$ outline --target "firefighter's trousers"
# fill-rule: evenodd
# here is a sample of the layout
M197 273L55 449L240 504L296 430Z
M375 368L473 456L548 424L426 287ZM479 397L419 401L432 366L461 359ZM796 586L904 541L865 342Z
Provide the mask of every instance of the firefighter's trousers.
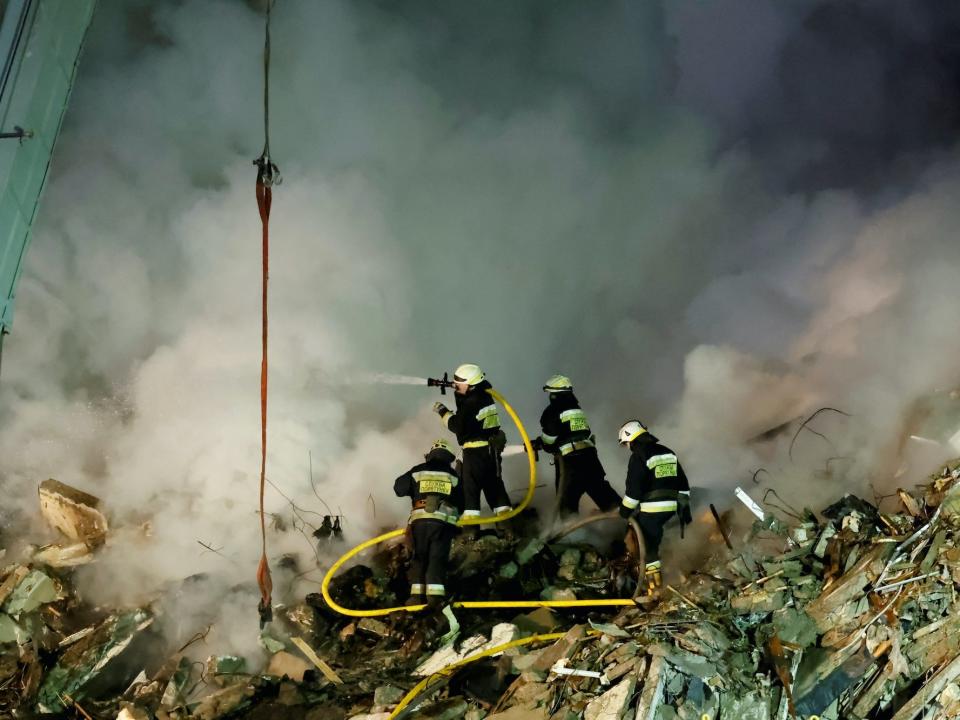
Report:
M505 512L512 507L502 478L500 452L490 445L480 447L463 449L462 475L465 505L464 517L480 516L480 498L482 492L488 504L495 513Z
M616 509L621 503L621 497L605 479L605 472L594 447L572 452L566 455L555 454L555 483L558 507L561 518L579 513L579 504L583 494L587 494L600 510L606 512Z
M660 563L659 549L662 542L664 527L670 519L676 515L676 511L664 512L645 512L641 511L636 513L634 517L641 530L645 544L646 556L647 569L660 568Z
M413 550L409 574L411 586L411 596L443 597L447 594L445 584L451 543L458 530L456 526L440 520L432 519L420 519L411 521L411 529Z

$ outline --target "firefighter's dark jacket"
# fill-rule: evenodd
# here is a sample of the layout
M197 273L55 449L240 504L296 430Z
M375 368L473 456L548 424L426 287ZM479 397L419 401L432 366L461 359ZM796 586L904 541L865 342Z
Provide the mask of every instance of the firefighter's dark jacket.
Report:
M688 481L683 468L673 451L660 443L656 437L648 433L644 433L630 443L631 457L629 463L625 491L621 508L621 515L628 516L636 511L645 512L677 512L676 500L681 499L681 504L688 503L689 491ZM666 506L671 502L675 503L671 509Z
M446 413L441 417L448 429L456 435L459 444L463 447L470 443L484 444L500 432L500 423L496 404L492 396L486 391L491 388L490 382L483 380L463 395L455 395L456 411Z
M581 443L590 441L591 430L577 399L573 392L550 393L550 402L540 417L540 424L542 429L541 438L543 449L548 452L556 453L567 446L571 451L570 443Z
M429 453L425 462L415 466L395 480L394 487L395 494L400 497L411 497L413 506L409 521L432 519L444 521L455 525L464 509L464 498L462 484L457 473L451 465L453 458L451 454L441 450Z

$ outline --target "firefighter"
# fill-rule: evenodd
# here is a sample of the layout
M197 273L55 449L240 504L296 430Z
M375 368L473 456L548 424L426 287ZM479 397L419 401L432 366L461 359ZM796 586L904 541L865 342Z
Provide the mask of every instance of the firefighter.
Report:
M463 487L453 465L455 458L453 447L447 440L441 439L434 442L425 456L425 461L394 480L394 492L399 497L411 497L412 507L407 529L413 546L410 568L411 590L406 605L427 604L434 609L443 606L446 594L445 579L451 542L458 532L457 523L463 508Z
M442 424L455 434L462 449L462 474L465 503L464 518L480 516L480 497L482 492L495 515L509 512L512 508L502 477L501 466L501 454L507 440L500 426L498 411L495 401L486 391L491 388L482 370L475 364L462 364L455 370L453 381L455 395L456 411L452 411L440 402L434 403L433 410L440 416Z
M549 404L540 417L541 435L533 441L534 448L553 454L554 458L558 513L562 519L578 513L580 499L585 492L603 512L613 511L621 504L621 497L605 479L605 471L600 461L588 421L573 391L572 383L567 376L553 375L543 387L543 391L549 393Z
M619 514L626 519L634 517L641 530L646 550L646 566L645 573L648 590L652 591L661 585L661 565L659 550L665 525L675 515L680 516L681 528L690 521L689 499L690 493L686 475L674 452L665 446L639 421L631 420L620 427L618 439L621 445L629 446L631 452L624 495Z

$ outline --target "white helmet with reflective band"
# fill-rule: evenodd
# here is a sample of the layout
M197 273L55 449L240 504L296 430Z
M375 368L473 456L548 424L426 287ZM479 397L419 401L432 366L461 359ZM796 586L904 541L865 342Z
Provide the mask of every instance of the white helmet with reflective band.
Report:
M484 380L485 375L479 366L472 364L462 364L455 370L454 377L454 382L465 383L471 386L477 385Z
M563 375L558 374L549 378L543 387L543 391L552 393L563 392L573 392L572 383L569 378Z
M636 420L632 420L623 424L619 430L618 437L620 444L627 444L637 438L642 434L647 432L647 428L640 422Z

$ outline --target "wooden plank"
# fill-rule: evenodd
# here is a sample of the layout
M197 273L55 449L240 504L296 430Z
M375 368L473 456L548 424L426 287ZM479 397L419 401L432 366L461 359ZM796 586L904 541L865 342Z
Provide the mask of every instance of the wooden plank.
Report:
M891 720L911 720L928 708L930 704L934 699L946 686L960 675L960 654L930 679L919 692L915 695L897 711Z
M665 670L664 659L659 656L653 656L648 671L644 680L644 686L636 708L635 720L653 720L662 698L666 675Z
M299 637L294 637L290 639L322 673L327 679L335 684L342 685L343 681L331 667L317 655L313 649L306 641Z

